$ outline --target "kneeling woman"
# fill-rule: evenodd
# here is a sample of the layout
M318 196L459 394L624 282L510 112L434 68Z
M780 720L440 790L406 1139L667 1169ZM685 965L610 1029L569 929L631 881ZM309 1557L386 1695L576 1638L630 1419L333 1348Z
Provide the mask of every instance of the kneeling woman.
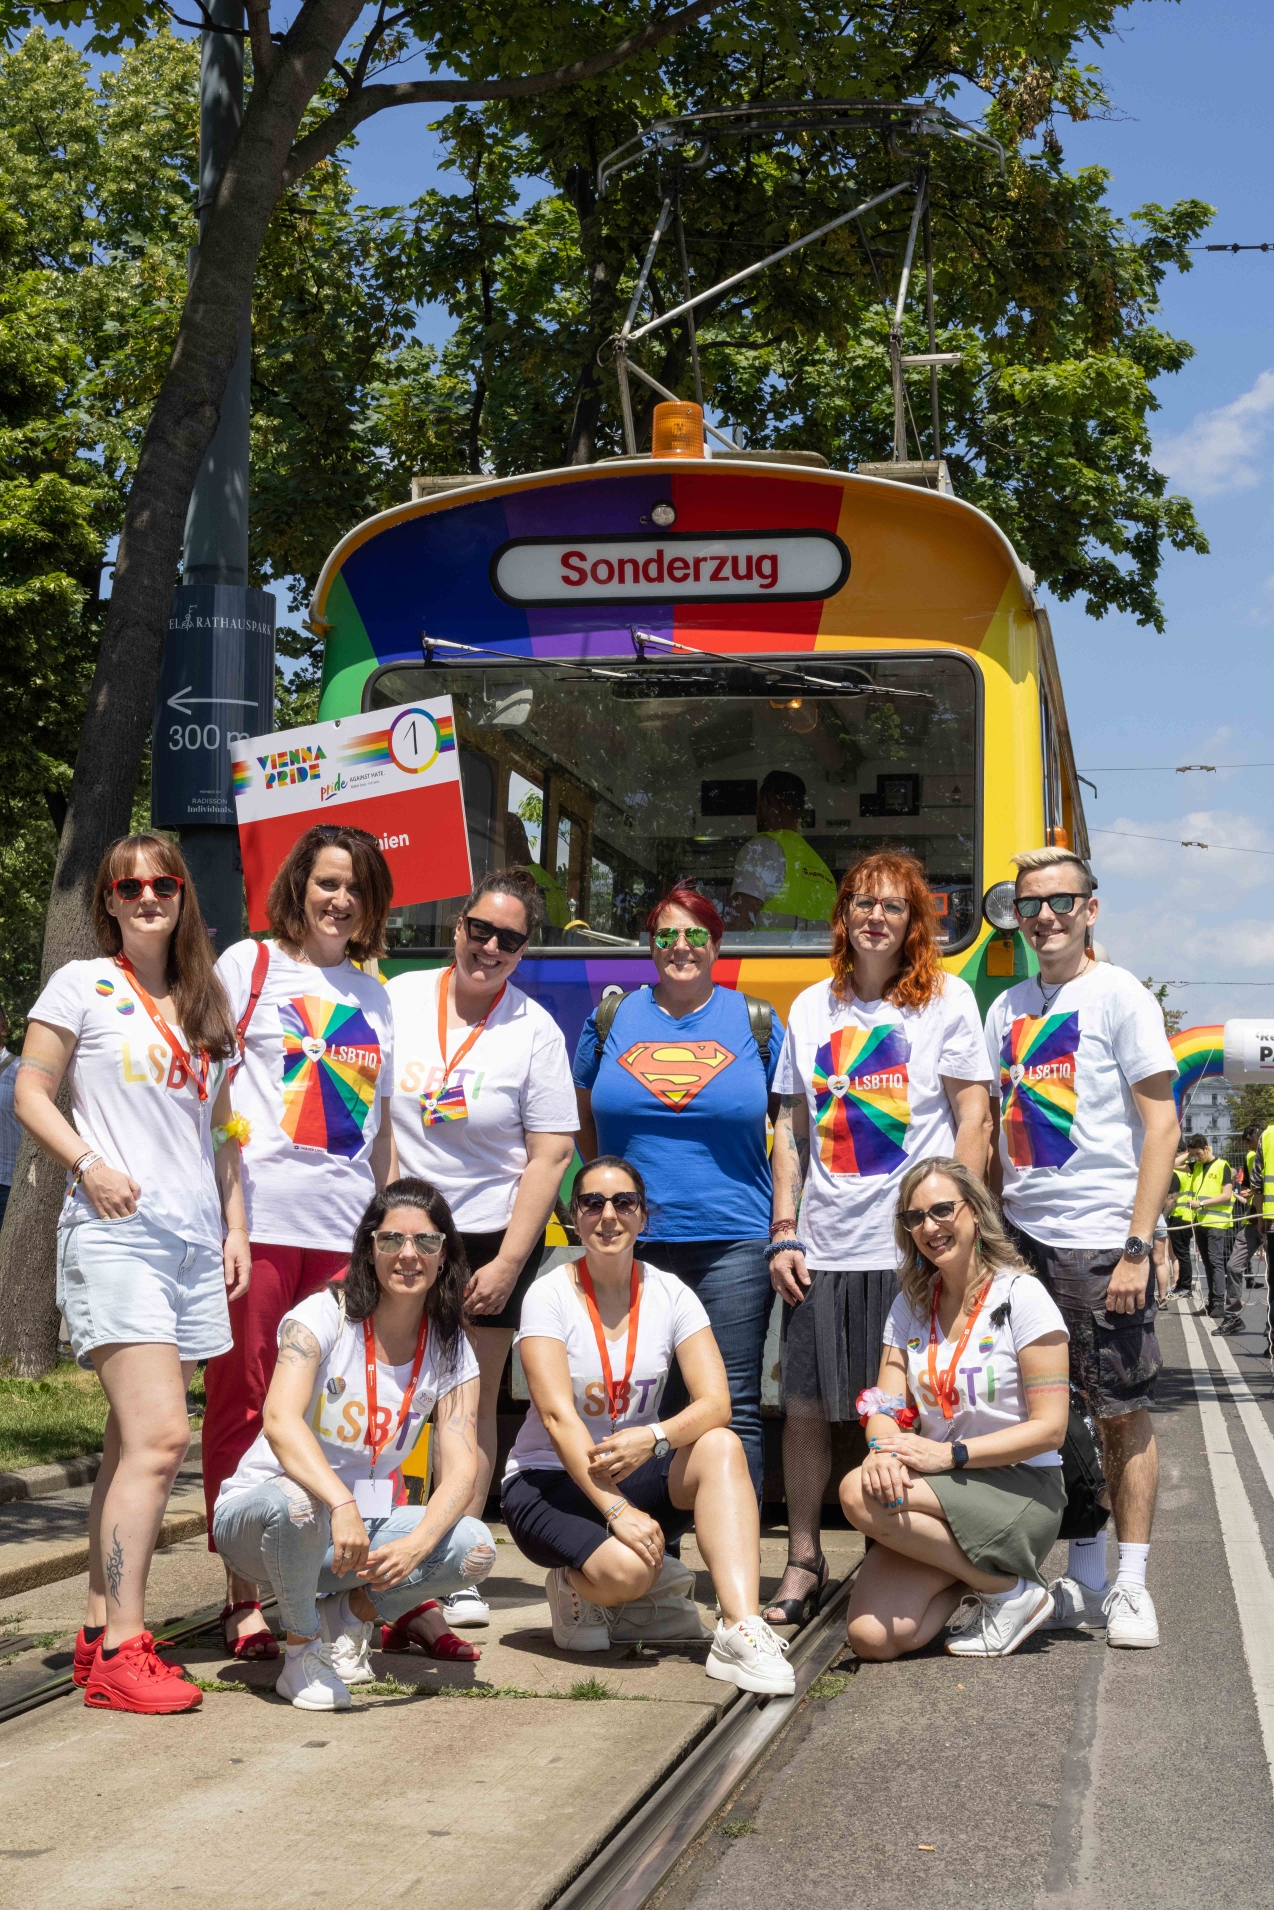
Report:
M679 1538L692 1524L722 1609L706 1665L708 1675L753 1691L791 1693L795 1682L781 1642L759 1616L759 1516L743 1447L729 1428L730 1402L725 1369L701 1301L676 1277L633 1256L647 1213L644 1183L635 1168L615 1156L602 1156L579 1172L570 1203L585 1257L539 1278L524 1299L517 1341L532 1400L504 1474L502 1509L514 1540L530 1560L549 1569L546 1584L556 1645L574 1651L605 1650L610 1642L605 1610L645 1596L660 1577L666 1540ZM675 1353L691 1404L661 1426L656 1414Z
M841 1502L848 1519L875 1542L860 1569L849 1609L848 1639L861 1658L889 1661L923 1646L948 1626L947 1650L955 1655L1006 1656L1049 1618L1052 1603L1040 1570L1058 1533L1065 1502L1060 1453L1069 1420L1068 1337L1060 1314L1044 1287L1015 1255L991 1194L961 1164L948 1158L914 1164L901 1181L896 1222L902 1291L888 1316L878 1386L859 1396L871 1452L842 1485Z
M463 1513L477 1478L478 1367L461 1325L468 1266L446 1201L428 1182L400 1178L372 1200L358 1225L346 1280L306 1299L286 1314L279 1328L277 1365L265 1401L263 1431L221 1489L214 1512L214 1539L230 1570L273 1587L287 1631L287 1650L276 1690L302 1708L324 1710L349 1706L349 1685L374 1681L369 1656L372 1623L384 1621L381 1644L389 1650L415 1643L434 1657L478 1658L477 1648L438 1629L430 1615L436 1597L488 1576L496 1556L488 1528ZM434 1487L426 1506L394 1506L392 1474L411 1450L434 1407Z

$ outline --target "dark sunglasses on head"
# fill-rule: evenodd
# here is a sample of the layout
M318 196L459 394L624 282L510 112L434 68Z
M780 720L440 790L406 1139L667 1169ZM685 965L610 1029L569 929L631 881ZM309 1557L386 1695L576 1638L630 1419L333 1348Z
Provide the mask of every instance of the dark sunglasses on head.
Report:
M384 1230L374 1233L373 1238L377 1251L387 1255L396 1255L401 1252L406 1242L410 1238L418 1254L425 1256L436 1254L444 1245L445 1235L435 1232L421 1232L409 1236L399 1231Z
M139 878L133 877L114 879L109 886L120 898L129 902L139 900L148 886L156 899L169 900L180 894L185 878L173 875L160 875L153 878Z
M576 1211L599 1217L609 1202L617 1215L626 1216L642 1211L643 1204L639 1195L634 1190L611 1195L595 1191L582 1193L576 1197Z
M709 930L701 926L685 928L680 926L675 928L664 928L656 931L654 937L655 946L662 951L674 948L679 938L684 935L687 945L693 949L701 949L708 945L711 938Z
M967 1203L963 1198L956 1200L944 1200L934 1203L927 1209L914 1208L899 1211L898 1219L905 1231L917 1231L926 1221L945 1222L953 1218L957 1208Z
M1062 892L1046 897L1030 897L1016 898L1014 905L1017 915L1024 920L1031 920L1036 918L1045 902L1056 916L1069 915L1078 902L1085 902L1089 897L1066 892Z
M501 928L481 918L466 914L462 918L468 938L471 942L482 945L494 938L500 951L507 954L518 953L529 941L529 935L506 928Z

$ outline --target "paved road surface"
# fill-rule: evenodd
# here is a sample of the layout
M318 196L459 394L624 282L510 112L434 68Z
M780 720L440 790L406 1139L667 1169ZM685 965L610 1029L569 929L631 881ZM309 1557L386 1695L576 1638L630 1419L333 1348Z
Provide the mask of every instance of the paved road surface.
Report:
M1255 1330L1236 1341L1213 1341L1209 1324L1174 1312L1160 1322L1165 1361L1156 1413L1162 1492L1149 1572L1164 1640L1155 1652L1119 1652L1074 1633L1036 1637L1011 1659L979 1663L934 1654L889 1666L863 1665L841 1694L810 1707L768 1765L735 1802L725 1823L755 1828L735 1838L714 1830L659 1899L664 1910L963 1910L1167 1910L1204 1903L1245 1910L1274 1904L1274 1838L1270 1759L1274 1749L1274 1409L1274 1385Z

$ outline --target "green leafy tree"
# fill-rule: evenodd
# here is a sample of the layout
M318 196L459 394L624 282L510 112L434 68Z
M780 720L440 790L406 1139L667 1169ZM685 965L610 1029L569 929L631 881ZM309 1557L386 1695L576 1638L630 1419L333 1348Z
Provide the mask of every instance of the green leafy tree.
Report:
M1261 1083L1249 1083L1239 1090L1232 1103L1231 1116L1232 1132L1239 1137L1251 1126L1258 1126L1263 1130L1274 1123L1274 1086Z

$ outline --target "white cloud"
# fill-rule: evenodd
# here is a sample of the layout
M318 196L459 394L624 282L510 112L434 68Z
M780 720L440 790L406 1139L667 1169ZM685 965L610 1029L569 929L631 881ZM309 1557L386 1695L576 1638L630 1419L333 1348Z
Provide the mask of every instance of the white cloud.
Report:
M1267 441L1274 432L1274 370L1264 370L1249 390L1227 405L1198 414L1185 430L1158 443L1154 459L1164 473L1201 498L1254 487L1270 472L1271 460L1266 451Z
M1236 895L1274 880L1274 836L1263 822L1245 813L1220 809L1192 811L1167 819L1119 816L1100 826L1091 822L1093 861L1100 882L1108 877L1119 883L1154 881L1156 907L1189 900L1228 909ZM1206 849L1181 845L1207 843Z

